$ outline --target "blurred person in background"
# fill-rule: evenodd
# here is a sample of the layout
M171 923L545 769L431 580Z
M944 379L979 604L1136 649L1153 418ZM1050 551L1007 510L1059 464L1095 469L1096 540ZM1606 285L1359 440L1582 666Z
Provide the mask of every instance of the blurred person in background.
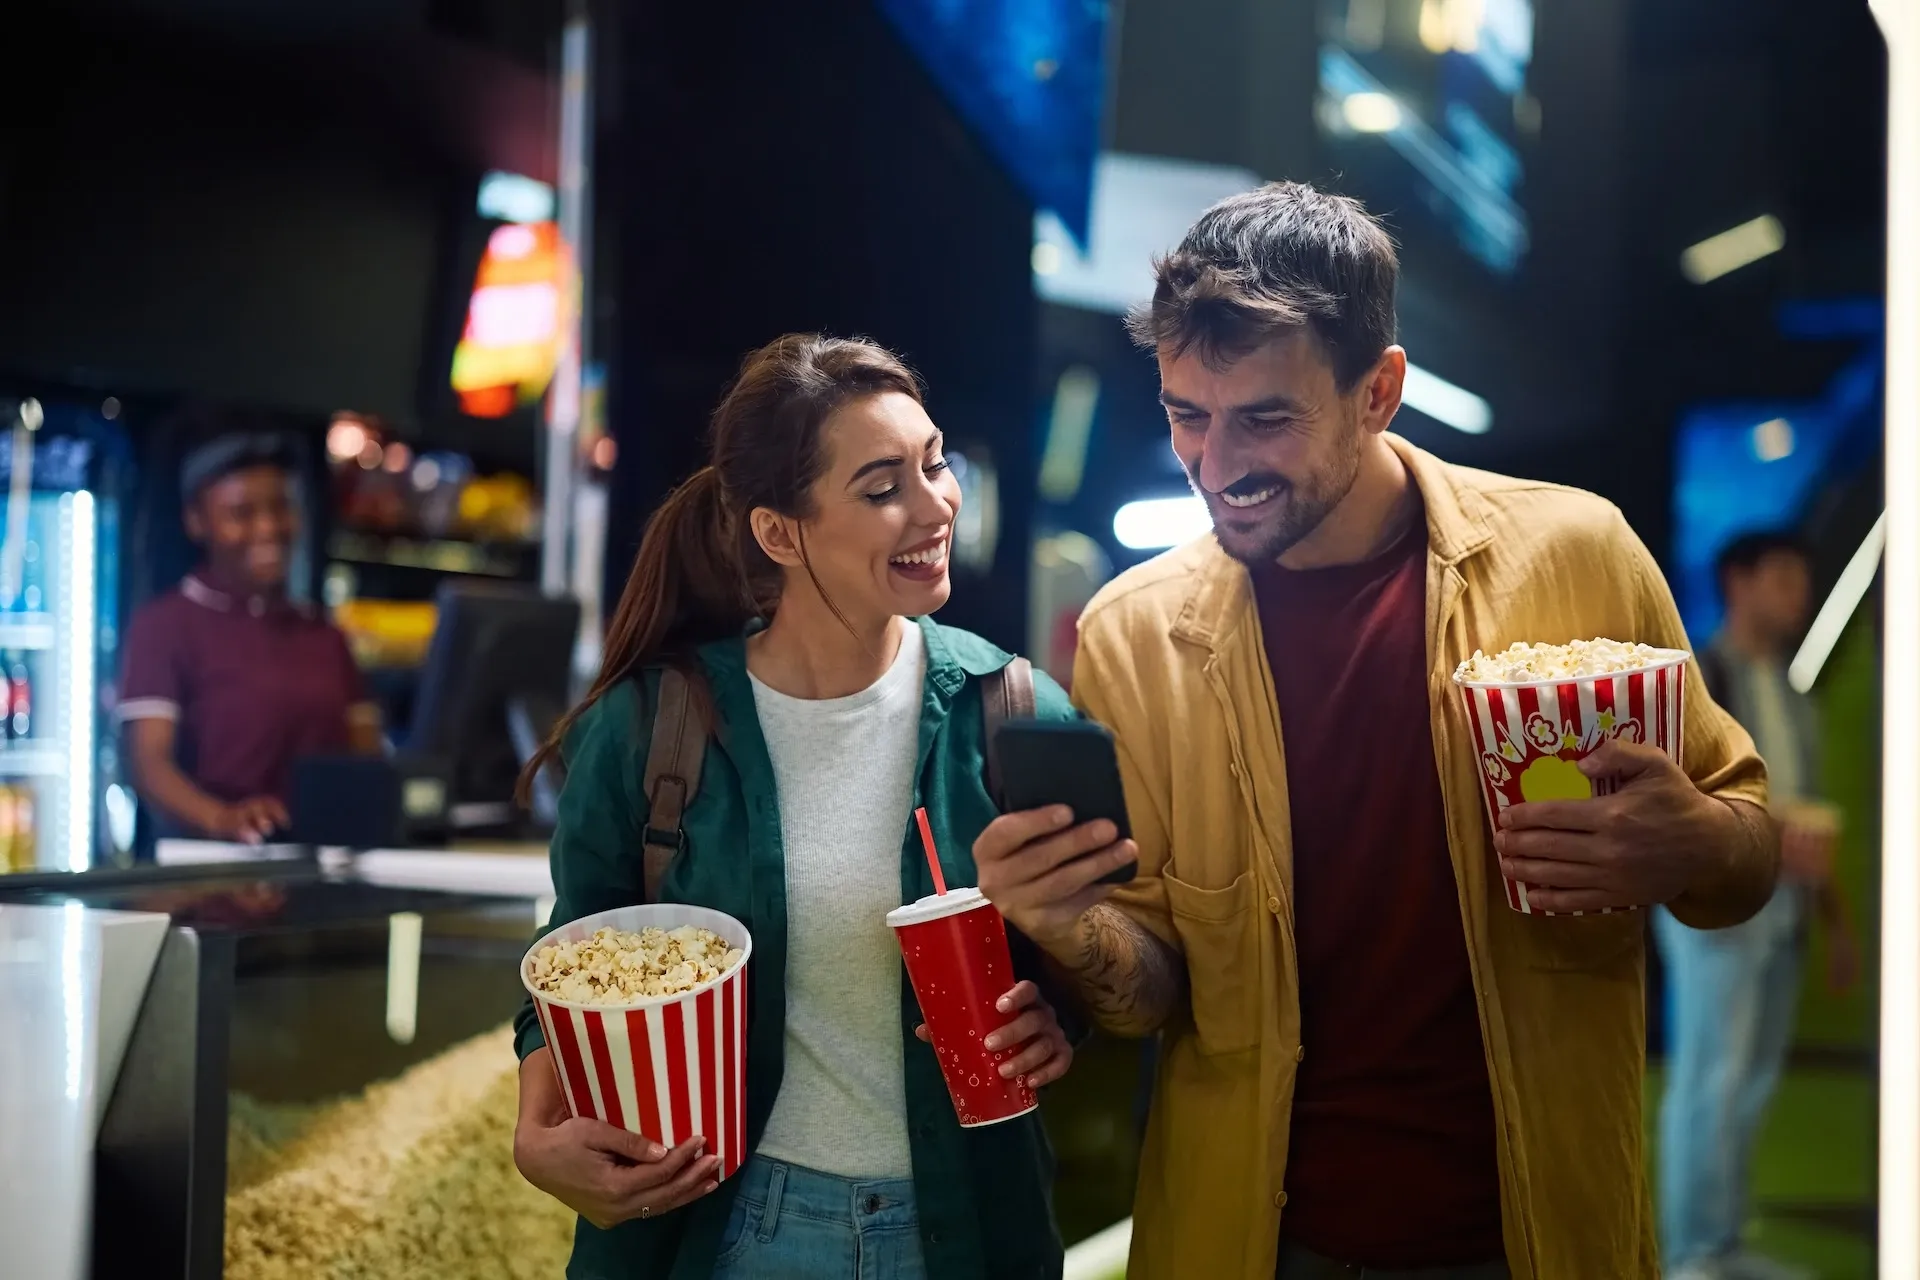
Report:
M1452 673L1477 650L1599 636L1678 649L1686 638L1659 567L1614 506L1588 493L1451 466L1389 434L1408 366L1395 337L1396 248L1357 201L1279 183L1216 204L1158 266L1155 293L1133 329L1157 357L1174 450L1212 515L1214 533L1116 577L1083 614L1073 697L1115 732L1140 872L1127 886L1067 888L1057 868L1113 839L1040 812L1001 817L975 843L983 888L1010 921L1074 976L1096 1021L1119 1034L1161 1033L1164 1045L1136 1194L1130 1275L1136 1280L1215 1276L1324 1280L1353 1275L1453 1280L1654 1280L1659 1268L1643 1151L1645 917L1622 908L1665 902L1688 924L1717 928L1750 918L1771 894L1779 856L1762 766L1746 733L1689 678L1683 769L1657 748L1617 737L1578 763L1581 776L1618 779L1612 795L1514 805L1489 832L1473 739ZM1500 872L1532 886L1533 915L1508 908Z
M1858 980L1860 957L1848 914L1832 873L1839 828L1832 809L1820 803L1819 728L1812 700L1789 685L1787 669L1794 645L1808 622L1811 599L1810 557L1802 542L1784 532L1760 532L1737 538L1717 558L1717 576L1725 607L1724 626L1697 659L1710 691L1748 730L1768 768L1773 810L1782 823L1782 871L1778 888L1753 920L1713 933L1692 929L1662 908L1653 922L1671 994L1668 1063L1661 1117L1659 1188L1663 1253L1669 1276L1691 1280L1769 1280L1808 1274L1741 1250L1753 1144L1785 1064L1792 1039L1810 907L1826 925L1828 984L1838 993Z
M309 605L289 598L288 575L299 524L292 491L294 463L290 442L272 433L229 433L191 450L181 466L180 485L186 530L201 552L200 566L173 589L138 610L127 631L117 713L125 731L135 789L156 812L159 835L259 844L289 826L288 797L294 763L303 756L379 751L382 747L380 708L369 700L345 637Z
M527 1180L580 1213L569 1276L744 1280L976 1280L983 1276L1059 1277L1064 1253L1051 1214L1052 1157L1038 1113L963 1130L917 1013L886 912L934 891L912 816L924 805L951 884L974 884L969 845L997 811L986 790L982 680L1011 659L978 637L930 621L950 596L949 555L961 494L915 376L895 355L869 343L789 334L750 356L713 416L710 462L669 497L649 524L611 626L598 679L528 768L529 779L564 744L565 777L551 857L556 899L549 926L648 899L642 855L652 809L641 789L664 668L687 673L711 713L699 788L682 814L683 839L658 888L661 900L718 909L747 924L755 947L746 1065L748 1163L723 1184L700 1136L667 1150L595 1119L571 1119L530 1002L517 1020L521 1071L515 1161ZM1033 980L1024 980L997 1001L1009 1021L987 1043L1010 1054L1001 1073L1043 1086L1066 1072L1073 1050ZM1073 719L1065 693L1035 672L1036 716Z

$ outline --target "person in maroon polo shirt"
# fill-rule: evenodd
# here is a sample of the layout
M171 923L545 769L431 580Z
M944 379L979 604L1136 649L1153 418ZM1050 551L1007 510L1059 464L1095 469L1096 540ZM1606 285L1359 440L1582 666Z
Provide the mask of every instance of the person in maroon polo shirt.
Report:
M258 844L289 825L288 793L294 761L304 756L380 751L381 725L343 635L308 605L288 599L287 585L292 543L298 531L287 442L270 435L226 435L192 452L182 466L182 494L187 532L203 551L201 567L135 614L128 632L117 714L125 727L135 789L158 813L163 833Z

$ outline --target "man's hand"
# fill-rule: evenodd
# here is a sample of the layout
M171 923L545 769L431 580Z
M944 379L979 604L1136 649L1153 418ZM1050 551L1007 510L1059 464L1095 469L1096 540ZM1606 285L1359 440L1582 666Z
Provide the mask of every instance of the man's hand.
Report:
M1745 829L1729 805L1699 791L1685 773L1658 748L1614 739L1578 763L1588 778L1615 776L1621 785L1615 793L1589 800L1524 802L1503 811L1494 840L1503 874L1529 885L1531 902L1540 910L1567 913L1668 903L1723 868L1730 853L1745 837Z
M1781 826L1781 859L1783 876L1796 883L1817 888L1830 881L1838 845L1839 825L1836 813L1824 806L1809 804L1792 804L1779 811Z
M1859 982L1862 975L1863 962L1859 941L1850 927L1830 927L1826 935L1826 980L1829 993L1838 996L1849 994Z
M1835 881L1830 878L1813 889L1813 900L1823 926L1825 949L1827 988L1835 996L1848 994L1860 981L1863 968L1862 948L1846 898Z
M1008 921L1044 951L1052 965L1068 976L1095 1022L1120 1035L1146 1035L1160 1029L1184 997L1185 971L1175 950L1120 910L1103 902L1115 887L1099 883L1101 877L1139 859L1138 849L1131 840L1119 840L1113 823L1103 820L1076 826L1067 807L1056 807L1001 816L987 827L973 845L981 890Z
M1119 840L1113 822L1101 820L1074 827L1072 812L1062 805L1005 815L993 820L976 840L973 849L981 892L996 906L1009 923L1058 959L1071 950L1080 917L1111 894L1112 886L1097 883L1101 877L1138 859L1138 851L1131 840Z
M264 843L271 834L291 827L290 817L284 804L275 796L253 797L234 804L220 806L208 826L208 833L214 837L256 846Z

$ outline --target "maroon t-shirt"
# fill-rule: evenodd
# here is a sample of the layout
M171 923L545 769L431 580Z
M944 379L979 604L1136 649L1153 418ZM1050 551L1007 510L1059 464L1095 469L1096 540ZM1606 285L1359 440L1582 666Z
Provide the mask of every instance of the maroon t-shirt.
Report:
M1260 569L1253 581L1286 747L1303 1049L1293 1104L1282 1235L1343 1262L1382 1267L1439 1267L1504 1258L1491 1091L1448 841L1429 713L1425 612L1426 541L1421 523L1389 551L1363 564L1308 571Z
M285 601L218 590L191 576L174 591L155 599L136 612L126 635L118 707L120 720L163 718L177 722L176 760L198 787L227 803L267 794L287 800L293 763L302 756L343 753L350 745L349 716L366 710L363 680L342 633L308 609Z

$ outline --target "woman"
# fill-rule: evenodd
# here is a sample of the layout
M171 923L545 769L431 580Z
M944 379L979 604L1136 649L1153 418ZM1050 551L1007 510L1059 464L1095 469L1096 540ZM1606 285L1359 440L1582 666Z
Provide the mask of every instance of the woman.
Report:
M182 465L181 484L186 530L202 551L201 567L136 613L128 630L117 712L126 730L133 781L139 796L157 811L161 833L258 844L289 825L288 794L294 762L302 756L377 752L382 748L379 707L367 699L360 673L343 635L310 607L288 598L288 574L298 522L292 496L292 460L287 442L272 434L229 434L193 450Z
M569 1119L532 1010L518 1019L522 1068L515 1159L527 1179L582 1213L569 1276L807 1280L1059 1275L1062 1251L1050 1214L1051 1157L1038 1116L962 1131L922 1029L884 913L933 891L910 815L926 807L950 884L975 884L970 844L996 812L985 790L980 679L1010 660L981 639L925 620L949 598L947 560L960 494L913 374L893 355L869 343L790 334L750 356L714 416L711 463L669 497L649 526L611 627L600 676L544 752L565 739L567 774L552 851L556 923L641 900L647 801L640 788L661 670L670 664L693 675L716 725L661 898L722 909L747 923L756 943L747 1059L749 1164L721 1187L698 1139L669 1151L595 1121ZM1002 1070L1042 1086L1065 1073L1072 1053L1054 1013L1028 980L998 1002L1010 1020L990 1046L1019 1048ZM1062 720L1074 714L1059 687L1036 675L1037 715Z

